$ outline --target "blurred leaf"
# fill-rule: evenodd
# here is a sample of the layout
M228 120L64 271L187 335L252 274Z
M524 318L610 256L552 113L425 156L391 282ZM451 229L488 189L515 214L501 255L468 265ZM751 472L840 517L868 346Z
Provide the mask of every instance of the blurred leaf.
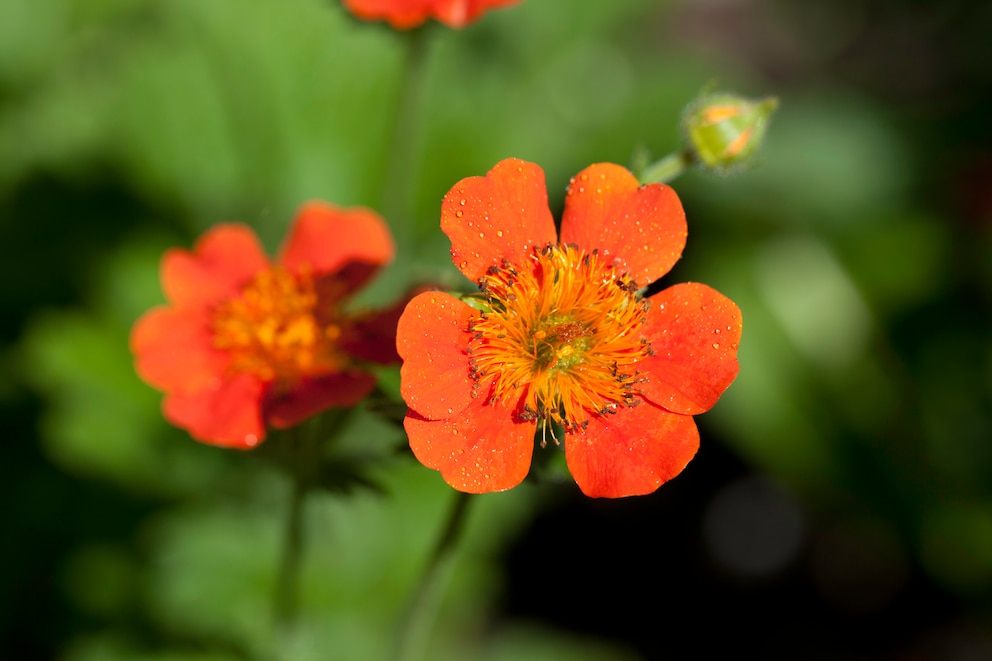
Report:
M927 512L922 531L922 558L932 576L950 588L972 596L987 595L992 589L992 505L987 502L954 502L941 504Z
M940 220L914 211L881 218L842 238L838 243L838 249L849 265L852 277L856 279L871 305L881 313L891 315L909 306L926 301L948 285L949 272L948 265L949 252L948 237Z
M221 652L195 651L141 651L140 646L124 637L113 633L91 635L77 639L61 657L65 661L243 661L243 656Z
M583 659L583 661L633 661L639 658L634 652L605 642L587 638L546 631L535 628L519 626L496 632L478 657L487 661L567 661L571 659Z
M39 312L25 331L17 364L21 378L47 397L48 405L41 422L46 449L55 462L74 473L112 481L140 493L172 494L196 490L211 482L224 465L223 451L202 445L165 423L160 410L161 394L137 379L128 345L129 327L143 302L162 298L157 279L158 239L141 238L125 245L102 262L103 270L97 275L99 308L88 310Z
M69 556L64 569L64 581L70 597L81 611L106 619L125 616L128 609L135 605L139 575L139 568L126 550L113 544L99 543L85 546L76 550Z
M304 504L306 537L301 578L302 627L293 645L293 661L324 659L329 648L344 658L381 658L388 646L393 628L420 574L453 494L436 473L411 462L396 463L376 475L394 497L385 499L361 490L344 500L313 492ZM209 641L243 642L264 655L276 642L271 626L271 609L287 484L256 475L251 481L254 506L235 508L216 503L198 505L173 511L152 524L146 534L147 546L153 557L147 595L149 609L168 631ZM442 639L477 621L499 584L493 563L493 550L505 544L531 512L529 489L522 488L510 493L479 497L465 538L459 546L438 623L438 635ZM280 507L273 513L270 502L277 497Z
M42 71L56 54L68 24L69 4L66 0L52 0L39 5L29 0L7 0L0 7L0 86L29 82Z

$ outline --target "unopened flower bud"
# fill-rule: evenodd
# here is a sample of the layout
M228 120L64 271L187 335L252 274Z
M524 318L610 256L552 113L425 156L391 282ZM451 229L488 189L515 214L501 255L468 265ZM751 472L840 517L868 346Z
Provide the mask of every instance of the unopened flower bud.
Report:
M778 105L778 100L773 97L757 100L751 100L731 93L710 93L702 96L687 107L683 115L682 124L687 150L699 166L715 173L726 174L748 165L755 153L760 149L770 117Z

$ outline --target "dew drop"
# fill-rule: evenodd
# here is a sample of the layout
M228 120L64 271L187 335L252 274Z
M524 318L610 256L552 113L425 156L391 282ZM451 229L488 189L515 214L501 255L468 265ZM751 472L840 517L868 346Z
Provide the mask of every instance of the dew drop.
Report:
M502 238L503 234L503 231L501 230L497 230L497 237L498 237Z
M467 200L465 199L461 199L459 202L460 206L465 206L467 202Z
M714 349L718 349L720 348L720 344L718 343L713 343L712 346Z
M258 443L258 437L253 434L246 434L244 440L245 444L249 447L255 447Z
M484 233L480 231L479 233L479 237L481 238L485 238L485 234Z
M460 209L455 212L455 216L459 218L463 217L463 213Z

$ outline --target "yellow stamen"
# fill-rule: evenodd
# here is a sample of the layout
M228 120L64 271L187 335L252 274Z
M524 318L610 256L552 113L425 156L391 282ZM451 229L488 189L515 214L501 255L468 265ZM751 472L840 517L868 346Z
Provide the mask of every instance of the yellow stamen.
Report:
M636 295L637 285L625 274L620 274L595 251L586 254L573 245L549 245L530 256L530 263L518 268L508 263L492 268L480 280L480 289L489 297L489 310L472 324L473 339L470 344L471 370L478 392L488 391L489 384L493 384L493 400L518 398L523 387L522 418L560 425L569 432L583 428L592 415L614 414L620 407L637 404L638 363L651 354L651 348L638 331L644 320L648 303Z
M341 369L343 356L334 343L342 333L339 325L318 320L317 313L320 300L311 274L305 271L295 275L278 266L261 272L243 289L238 297L224 301L215 309L212 319L213 343L215 348L228 351L232 353L231 370L252 373L265 380L290 379Z

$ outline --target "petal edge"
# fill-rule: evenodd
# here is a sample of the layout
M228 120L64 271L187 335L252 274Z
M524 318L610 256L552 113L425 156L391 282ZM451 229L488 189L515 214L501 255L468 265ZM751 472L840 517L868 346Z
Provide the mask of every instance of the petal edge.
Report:
M451 253L454 264L472 283L477 283L489 267L501 264L503 258L516 265L524 265L535 247L558 243L553 217L549 209L544 172L538 165L514 158L499 161L486 175L464 178L445 195L442 203L441 227L452 243Z
M460 413L470 404L475 383L470 376L467 349L470 337L469 324L479 313L453 296L442 292L433 291L419 294L410 301L399 320L397 327L397 350L403 361L401 369L401 395L409 407L425 418L442 419Z
M610 163L599 163L586 168L573 178L567 192L561 227L561 243L574 243L587 251L595 249L618 260L624 270L629 271L634 280L642 286L650 284L668 272L681 256L686 242L687 228L683 206L674 190L662 184L641 185L626 168Z
M742 329L741 311L733 301L708 286L697 283L682 283L668 288L651 297L652 304L641 333L650 341L653 354L642 364L648 378L641 391L647 399L675 413L694 415L709 410L736 377L739 370L737 351Z
M641 402L639 406L623 409L614 416L594 416L585 432L566 436L566 459L570 472L583 493L588 496L613 498L652 493L662 484L680 473L699 449L699 435L693 418L668 412L647 402Z

